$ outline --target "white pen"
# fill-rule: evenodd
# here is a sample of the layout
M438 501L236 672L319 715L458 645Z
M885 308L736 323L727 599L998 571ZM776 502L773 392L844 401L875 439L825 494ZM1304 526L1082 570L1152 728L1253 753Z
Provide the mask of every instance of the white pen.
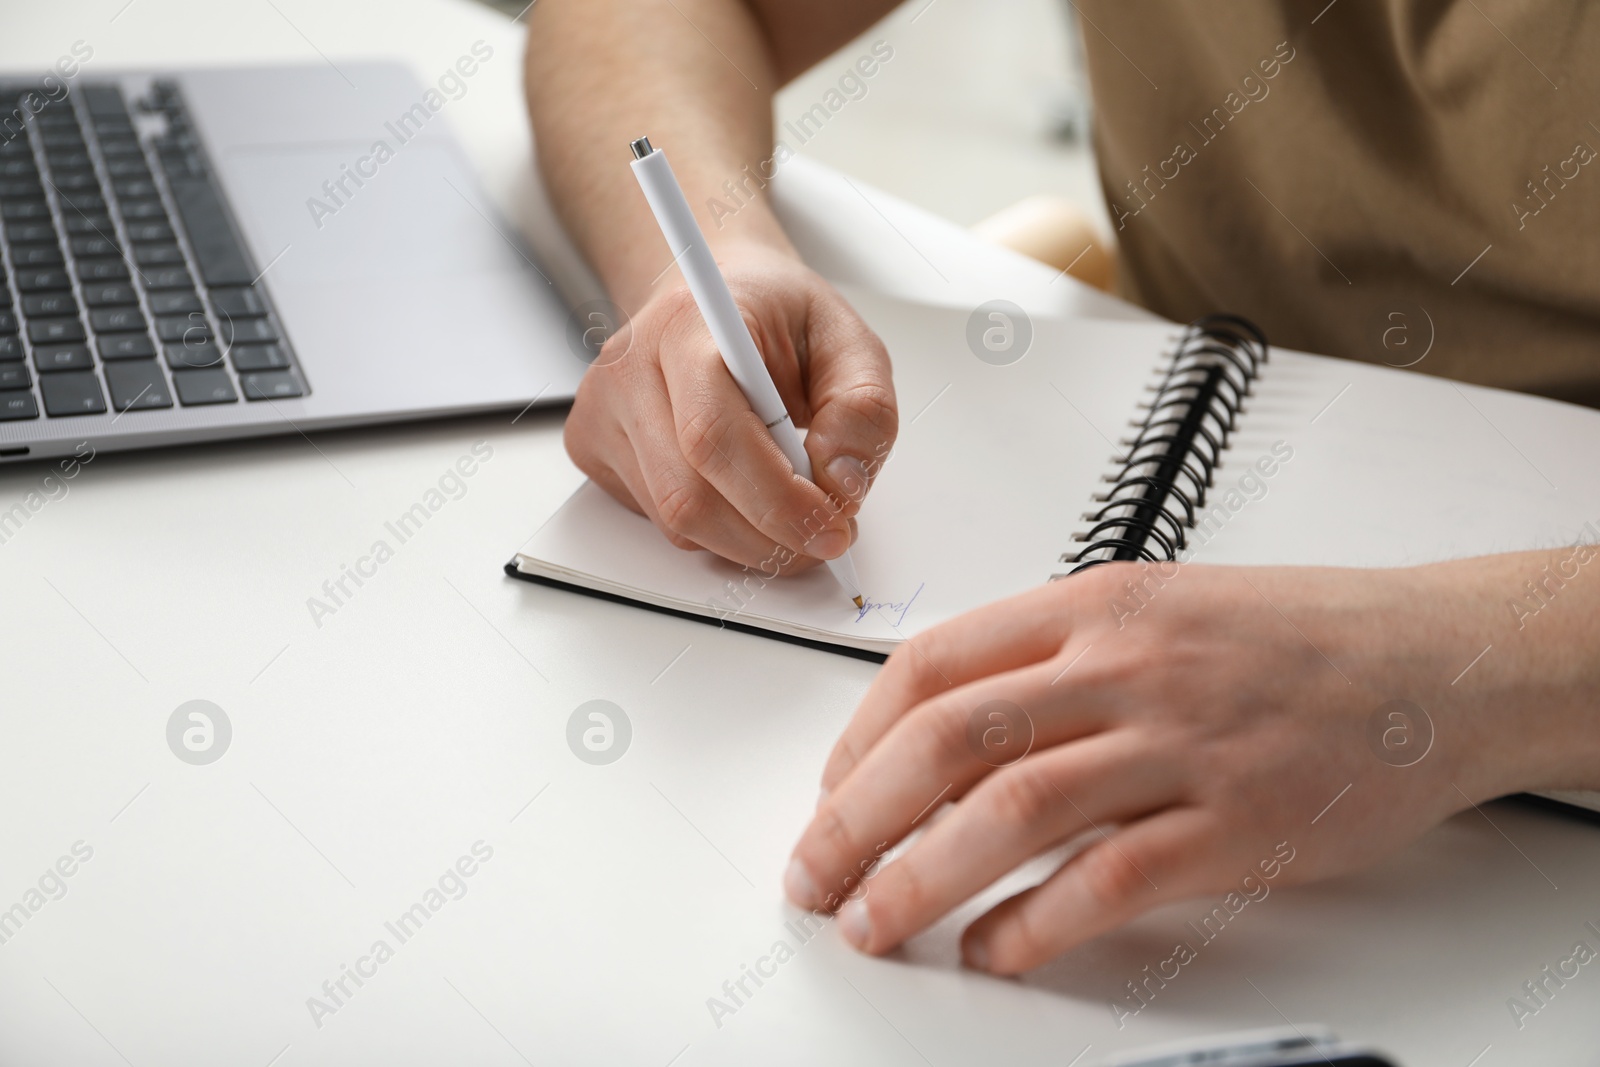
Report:
M664 153L654 148L646 136L630 143L634 157L632 168L728 370L758 417L765 423L779 447L801 477L813 481L811 464L798 432L788 412ZM859 609L864 606L861 589L849 551L825 563Z

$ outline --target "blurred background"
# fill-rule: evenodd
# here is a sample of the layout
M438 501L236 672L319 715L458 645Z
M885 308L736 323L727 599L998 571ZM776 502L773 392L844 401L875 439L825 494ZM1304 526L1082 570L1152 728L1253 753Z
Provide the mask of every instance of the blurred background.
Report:
M1109 229L1089 143L1087 98L1072 0L908 0L889 18L797 80L779 94L776 117L779 125L811 109L876 39L893 46L894 58L870 81L867 96L850 102L798 152L848 173L962 225L972 225L1031 195L1046 193L1070 199L1104 234ZM483 0L512 17L527 7L527 0Z

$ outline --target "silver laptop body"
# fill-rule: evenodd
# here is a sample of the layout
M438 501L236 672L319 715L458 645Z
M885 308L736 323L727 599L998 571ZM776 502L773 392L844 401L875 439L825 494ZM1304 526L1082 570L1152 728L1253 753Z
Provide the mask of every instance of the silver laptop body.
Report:
M586 363L568 342L568 310L531 255L489 203L447 127L450 97L394 63L328 65L112 74L85 68L62 89L59 77L27 96L28 74L0 75L0 159L8 183L1 186L9 334L0 341L0 462L127 449L561 403L570 400ZM29 160L43 199L31 200Z

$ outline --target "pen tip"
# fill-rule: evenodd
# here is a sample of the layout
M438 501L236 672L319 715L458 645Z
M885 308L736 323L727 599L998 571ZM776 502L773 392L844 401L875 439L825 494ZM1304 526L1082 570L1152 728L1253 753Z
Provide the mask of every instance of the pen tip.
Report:
M853 602L858 609L861 609L865 607L865 602L863 596L858 595L853 598Z

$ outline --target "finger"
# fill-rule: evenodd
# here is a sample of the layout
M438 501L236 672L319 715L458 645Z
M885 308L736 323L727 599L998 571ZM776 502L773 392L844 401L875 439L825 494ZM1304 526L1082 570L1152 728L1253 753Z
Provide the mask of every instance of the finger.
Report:
M621 458L616 470L607 469L603 476L617 481L621 487L618 499L623 499L623 495L645 503L642 507L624 500L630 508L648 518L661 530L668 541L676 547L688 551L708 551L704 546L669 529L656 512L644 477L631 453ZM753 566L765 578L791 575L819 565L819 561L803 556L798 556L779 546L772 546L771 554Z
M1014 975L1041 965L1073 947L1120 926L1159 904L1198 895L1219 885L1217 836L1212 816L1197 807L1172 808L1128 826L1078 854L1042 884L1006 900L974 922L963 935L963 956L969 966L996 974Z
M618 453L632 449L606 398L607 386L600 380L608 372L603 368L589 371L579 383L570 413L563 426L563 445L576 466L587 476L601 485L621 502L640 511L639 501L627 499L617 494L615 480L610 474L611 465Z
M1062 651L1071 633L1072 621L1062 590L1055 583L985 606L915 635L889 658L830 754L822 775L822 787L831 792L895 724L918 703L976 680L1044 661Z
M1038 666L986 678L923 704L899 722L852 773L824 798L795 848L789 897L800 906L826 905L830 895L881 852L879 845L900 841L944 800L954 799L994 769L993 751L1009 761L1022 758L1029 744L1041 749L1093 732L1100 724L1088 708L1045 715L1045 698L1051 671ZM998 700L1018 721L1005 723L1015 749L1014 754L993 746L979 747L972 735L973 715Z
M643 517L650 518L639 503L642 487L636 490L630 480L609 467L598 469L588 476L617 501ZM678 547L689 547L686 542ZM676 540L669 535L669 539Z
M630 508L651 521L675 547L688 551L705 551L703 546L667 528L660 519L650 495L650 490L629 445L625 453L618 455L614 466L605 468L591 477L619 499L623 499Z
M584 388L593 378L593 373L581 386L572 411L564 426L564 445L573 462L583 473L620 503L636 513L654 519L648 508L650 502L633 456L632 446L617 420L587 393Z
M849 531L843 514L817 485L798 474L728 372L703 325L699 326L661 363L676 428L675 450L753 527L770 540L798 553L818 558L834 558L849 548Z
M813 464L814 481L844 506L846 514L855 514L894 444L898 428L898 410L889 355L882 341L845 303L843 297L829 287L813 296L807 318L807 391L811 414L805 446Z
M876 873L869 892L850 901L839 912L840 931L859 949L872 954L887 952L1026 861L1084 831L1124 822L1169 805L1181 795L1183 777L1167 760L1151 759L1148 744L1129 731L1112 731L1032 755L983 779L944 819L932 825L907 853Z
M670 405L665 394L654 387L634 392L632 418L625 425L633 456L646 487L647 513L667 535L688 540L725 558L749 567L780 567L793 553L753 527L690 463L682 453Z

